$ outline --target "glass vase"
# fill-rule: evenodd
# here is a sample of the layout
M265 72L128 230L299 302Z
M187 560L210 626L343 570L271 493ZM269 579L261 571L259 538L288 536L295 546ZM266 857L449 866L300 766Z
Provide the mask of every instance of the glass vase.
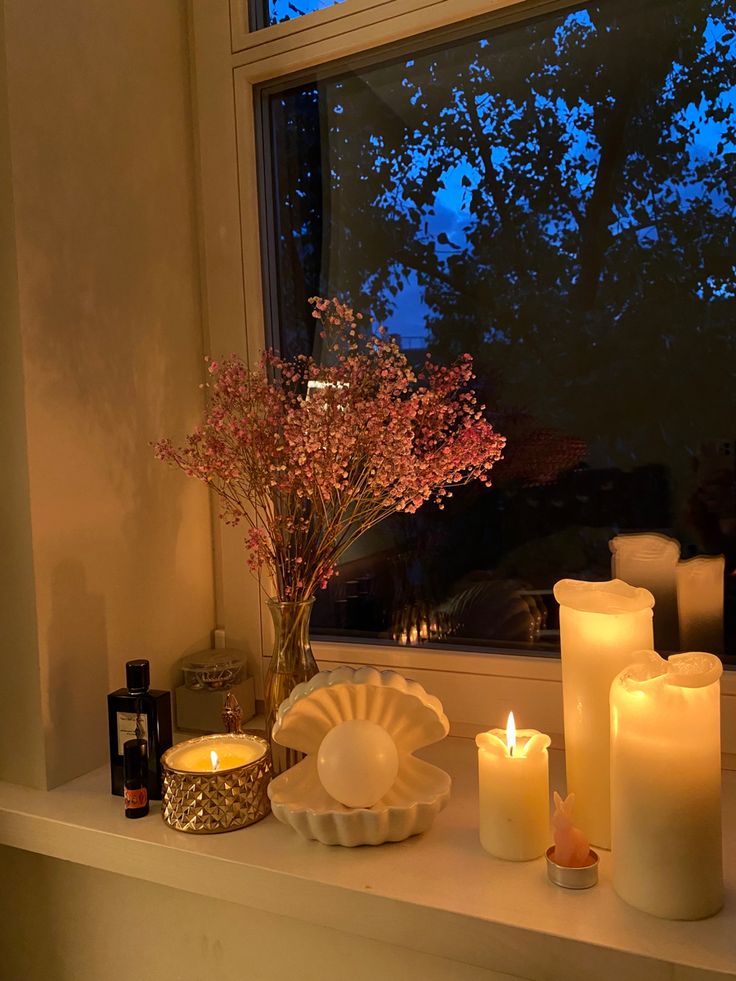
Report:
M270 739L278 708L298 684L308 680L318 673L319 669L312 653L309 638L309 624L314 601L313 597L306 600L281 602L273 599L267 602L274 623L275 637L272 656L264 683L264 694L267 737L271 743L274 773L278 774L292 766L301 759L303 754L279 746Z

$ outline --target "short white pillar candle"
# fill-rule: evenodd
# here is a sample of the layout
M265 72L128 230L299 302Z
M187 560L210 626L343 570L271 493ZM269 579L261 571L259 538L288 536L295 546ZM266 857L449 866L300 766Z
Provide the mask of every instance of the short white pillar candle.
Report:
M618 580L606 582L588 582L561 579L554 587L554 595L560 605L560 625L567 790L576 794L576 821L593 845L610 849L610 744L609 695L611 683L618 673L635 660L635 652L653 648L652 617L653 597L648 590L630 586Z
M512 712L506 730L494 729L476 736L478 749L480 817L480 838L483 848L495 857L513 861L527 861L543 855L550 840L548 756L549 736L534 730L516 730Z
M701 919L717 912L723 903L721 824L720 683L722 664L714 655L699 652L674 655L667 662L651 651L646 662L633 665L618 675L611 687L611 781L613 880L615 891L629 904L656 916L671 919Z

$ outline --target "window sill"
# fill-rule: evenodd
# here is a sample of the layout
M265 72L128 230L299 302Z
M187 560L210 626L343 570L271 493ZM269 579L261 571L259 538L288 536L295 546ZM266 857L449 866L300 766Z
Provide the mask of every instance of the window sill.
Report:
M172 831L155 816L137 823L124 820L120 799L108 796L106 767L48 793L0 783L0 843L13 847L332 928L488 969L542 981L553 975L574 981L596 977L681 981L734 977L733 936L736 931L736 774L724 772L724 816L727 907L713 919L694 923L673 923L653 918L627 907L612 890L610 854L602 853L599 886L587 892L572 894L547 883L543 859L521 864L501 862L486 855L479 846L477 826L476 750L470 739L449 738L423 754L453 776L452 801L427 835L379 848L342 849L306 842L271 817L244 832L212 836L192 836ZM552 786L561 784L563 754L552 752Z

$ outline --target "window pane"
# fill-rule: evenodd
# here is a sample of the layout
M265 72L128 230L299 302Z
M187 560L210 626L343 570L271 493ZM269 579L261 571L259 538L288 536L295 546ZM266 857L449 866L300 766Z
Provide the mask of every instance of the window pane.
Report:
M316 629L345 635L414 638L423 633L447 642L555 649L558 643L552 585L560 577L603 579L610 577L609 539L621 532L656 530L680 539L683 555L725 553L727 650L736 654L736 493L734 489L734 420L736 416L736 288L734 216L736 205L736 46L733 2L607 0L303 85L262 96L269 124L269 194L273 205L267 244L272 326L276 343L287 354L313 351L315 338L306 297L339 295L388 325L412 358L452 359L467 350L474 355L484 402L509 444L490 491L474 485L457 492L442 513L428 504L415 515L392 518L359 541L315 609Z
M332 6L344 0L251 0L251 30L257 29L297 18L306 14Z

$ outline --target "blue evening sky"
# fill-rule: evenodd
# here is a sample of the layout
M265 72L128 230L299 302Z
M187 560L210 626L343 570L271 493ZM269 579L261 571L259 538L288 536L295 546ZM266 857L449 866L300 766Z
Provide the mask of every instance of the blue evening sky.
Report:
M442 187L427 210L421 236L435 243L434 250L438 260L466 247L468 230L478 218L469 211L470 196L479 179L479 174L468 161L462 161L446 170L442 177ZM579 201L584 201L588 185L594 180L599 148L590 134L591 106L583 102L569 105L560 98L554 108L560 120L564 120L570 143L568 166L577 169L574 161L582 156L594 164L587 173L579 171L576 175ZM408 271L400 294L392 301L393 311L387 320L387 326L401 337L406 347L421 347L425 343L427 306L414 272ZM714 153L719 142L723 141L728 121L719 122L706 118L710 106L702 98L699 103L691 102L681 114L678 122L692 124L689 151L693 166ZM332 5L341 0L268 0L271 22L290 19ZM668 198L677 197L683 209L703 195L703 189L692 172L691 178L685 183L664 182L660 194ZM586 11L580 10L569 14L559 31L563 32L573 24L582 32L595 29ZM652 200L649 205L653 219L650 226L637 225L637 235L642 245L656 241L655 217L658 201ZM727 30L727 26L710 20L704 34L704 50L709 51ZM624 206L616 215L610 229L614 235L630 230L635 222ZM736 110L736 86L721 94L719 105L728 116ZM494 149L494 163L502 171L508 154L502 146ZM725 199L716 191L709 194L711 206L715 211L723 209ZM552 243L565 229L550 221L546 230ZM736 38L731 36L730 55L736 62ZM675 64L668 85L677 86L677 68ZM413 88L415 84L409 69L403 85ZM386 189L394 205L400 204L394 189ZM446 234L450 245L438 245L437 237ZM733 153L736 147L727 141L722 152ZM337 104L332 111L342 116L346 107ZM723 287L728 293L735 288L732 283ZM542 105L542 96L536 96L541 108L550 108ZM416 165L418 170L422 160L417 154ZM482 98L477 107L483 116ZM484 47L493 41L489 39L481 43ZM416 89L415 98L422 94Z

